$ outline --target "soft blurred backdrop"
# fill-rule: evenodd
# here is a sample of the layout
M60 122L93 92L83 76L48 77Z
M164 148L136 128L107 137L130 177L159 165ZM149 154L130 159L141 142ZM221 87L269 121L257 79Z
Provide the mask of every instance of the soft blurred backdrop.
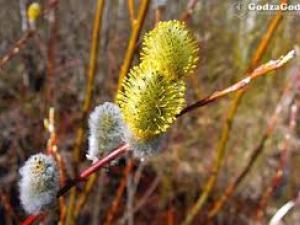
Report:
M93 20L97 1L61 0L55 1L39 1L44 11L42 16L36 21L36 35L28 40L24 48L0 70L0 224L18 224L18 220L24 219L25 215L19 204L17 183L18 177L18 169L30 155L46 149L49 134L44 127L43 120L48 117L49 106L55 107L58 150L65 163L67 177L73 177L72 153L77 131L82 119L82 105L85 94ZM136 161L126 179L135 179L128 186L134 193L124 190L110 224L144 224L180 224L200 194L212 170L215 154L234 94L205 107L199 109L180 118L169 132L169 136L164 151L143 162ZM253 56L275 13L264 13L250 12L245 6L250 0L237 1L201 0L178 0L154 1L150 3L136 49L133 65L138 63L141 38L145 32L153 28L157 20L184 19L200 44L200 62L195 73L188 80L187 104L191 104L216 90L220 90L245 77ZM274 213L285 203L296 196L300 187L300 167L299 136L300 128L297 123L294 132L289 131L290 103L282 109L275 127L267 141L262 152L250 171L225 206L209 224L267 224ZM284 68L251 83L237 110L226 148L223 165L218 176L217 181L202 211L194 220L194 224L208 223L205 218L216 199L223 195L226 187L248 163L249 157L261 140L276 107L287 85L295 84L292 89L293 103L298 104L300 69L299 59L296 58ZM99 52L97 57L98 67L94 81L94 93L92 99L92 108L101 103L114 100L120 70L131 32L131 26L127 0L106 0L104 7ZM124 159L99 173L76 219L74 224L103 224L112 211L111 207L124 176L126 164ZM32 1L28 0L0 1L0 57L4 56L26 32L22 12ZM300 12L291 12L283 15L282 20L274 32L266 50L259 64L278 58L299 44L300 40ZM284 167L281 179L262 210L263 216L257 220L257 209L265 192L272 183L272 179L280 162L281 151L286 142L285 135L292 132L288 145L288 159ZM300 224L300 215L297 208L286 217L286 224ZM87 146L85 133L81 150L81 157L78 169L86 167L89 163L84 159ZM133 221L127 222L130 203L134 209ZM58 224L58 215L53 215L51 220L43 223ZM52 71L49 77L49 55L53 54ZM135 10L137 14L139 3L143 1L135 0ZM77 192L82 192L85 184L79 184ZM51 4L57 4L54 13ZM257 2L279 2L262 0ZM53 12L56 18L53 26ZM142 199L142 206L138 205ZM132 194L130 199L128 193Z

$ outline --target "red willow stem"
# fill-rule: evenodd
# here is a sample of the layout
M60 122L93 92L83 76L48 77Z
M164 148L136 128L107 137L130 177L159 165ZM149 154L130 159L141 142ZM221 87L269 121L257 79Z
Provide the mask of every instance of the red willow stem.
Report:
M39 214L35 215L31 215L27 217L25 221L22 222L22 225L30 225L34 223L36 221L41 220L47 215L45 214Z
M99 160L90 166L80 173L79 177L69 181L64 187L60 189L57 195L57 197L59 197L66 193L67 191L78 183L84 181L92 174L96 172L100 169L102 168L110 162L115 159L129 151L129 144L123 144L111 152L106 156L100 160Z
M89 167L80 173L79 179L81 180L81 181L86 179L89 176L104 166L108 163L115 159L121 155L122 155L129 151L129 144L123 144L109 154L101 160L100 160L93 164Z
M102 168L112 161L123 155L129 151L130 151L129 144L125 143L127 144L123 144L111 152L103 158L99 160L93 164L89 167L82 171L78 177L69 181L65 186L60 189L57 195L57 199L58 198L63 195L79 182L85 181L88 177ZM26 220L22 222L22 225L30 225L34 222L43 218L44 218L45 214L39 214L37 215L32 215L28 216Z

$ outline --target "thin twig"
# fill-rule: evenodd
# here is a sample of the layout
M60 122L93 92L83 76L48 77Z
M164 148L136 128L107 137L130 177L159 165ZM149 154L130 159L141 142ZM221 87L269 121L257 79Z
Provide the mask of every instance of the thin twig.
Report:
M244 90L251 82L259 77L266 75L267 75L268 72L279 69L280 68L292 59L295 55L295 51L291 50L290 52L276 60L272 60L267 63L260 66L251 72L248 76L240 81L220 91L217 91L210 95L183 109L177 116L178 118L186 113L187 113L204 106L217 100L229 94L240 90Z
M127 3L128 1L128 5L129 13L130 17L131 27L133 27L136 21L135 16L135 5L134 0L128 0Z
M58 165L59 171L59 177L60 185L64 187L66 178L65 171L65 165L60 154L58 150L57 143L57 136L55 126L55 115L54 108L50 108L49 113L49 118L44 120L44 125L45 127L48 131L50 135L47 145L47 153L53 155ZM67 210L66 206L66 202L64 196L61 196L59 200L60 208L60 225L63 225L65 221L66 211Z
M138 40L146 15L149 6L150 0L142 0L140 4L136 21L133 25L132 30L127 49L125 55L123 63L121 67L118 84L118 90L122 87L122 83L128 72L130 68L134 55L136 44Z
M87 200L88 197L91 192L92 189L97 180L97 174L94 174L90 176L88 180L85 184L83 191L78 197L78 201L77 201L74 213L75 217L76 218L77 218Z
M111 225L113 221L114 216L116 213L118 209L118 207L121 201L121 198L123 194L126 187L126 182L129 174L133 167L133 161L129 159L129 160L126 165L126 167L124 171L124 175L120 183L116 193L115 198L112 203L111 207L108 211L106 219L104 224L107 225Z
M155 17L155 25L157 25L162 19L163 14L166 8L166 0L156 0L154 4L154 10L155 14L154 19Z
M255 217L256 221L260 221L262 217L264 214L264 209L265 209L270 198L274 190L279 187L280 184L284 175L284 173L286 169L289 154L290 142L291 136L295 128L298 109L297 105L293 104L290 108L291 110L290 115L290 119L288 131L285 135L284 143L280 154L280 161L275 173L273 177L270 185L265 191L262 195L262 197L260 201L259 200L259 205L256 211L256 215Z
M188 22L188 21L192 15L196 4L199 1L197 0L189 0L189 1L185 10L181 15L180 18L180 20L187 22Z
M1 202L4 208L7 213L6 214L10 216L11 216L11 217L15 222L20 223L20 221L14 210L12 206L9 198L2 188L0 191L1 191L0 196L0 204Z
M173 225L175 224L174 217L174 209L171 203L170 202L168 207L167 214L167 225Z
M31 215L26 218L26 220L25 220L20 224L23 225L30 225L37 221L40 221L44 219L46 215L47 214L38 214L36 215Z
M136 204L132 212L133 214L140 210L147 202L147 201L151 195L155 190L159 184L161 180L161 177L157 176L151 184L149 188L147 190L143 196ZM125 224L128 218L128 214L125 214L119 221L117 224L121 225Z
M96 5L96 9L94 18L92 34L92 38L90 50L89 66L87 71L88 75L86 84L85 95L83 104L82 109L82 117L76 135L75 143L73 153L73 161L74 165L75 173L77 172L77 166L79 165L80 157L80 152L85 134L85 130L84 127L88 113L91 107L94 84L94 78L97 70L97 66L99 47L100 39L101 35L100 34L102 22L103 12L104 10L105 0L98 0ZM67 217L67 224L71 224L74 220L74 208L75 204L76 192L75 188L71 191L68 210Z
M128 176L127 174L126 185L126 197L127 195L126 202L126 213L128 217L128 225L133 225L134 223L134 215L133 211L134 197L135 192L134 188L133 175L132 171L129 171ZM130 155L127 157L130 158Z
M75 146L73 153L74 162L78 164L80 157L80 151L85 131L84 127L85 121L91 106L94 84L93 86L95 74L97 70L97 65L99 48L100 38L101 37L100 33L101 29L103 12L104 8L105 0L98 0L97 2L96 11L94 19L92 35L92 40L90 50L90 56L89 63L87 80L84 100L82 108L82 115L81 124L78 129L76 137Z
M50 38L48 43L47 54L47 83L46 81L47 85L45 92L46 96L46 103L54 104L53 103L54 85L53 80L54 78L55 60L58 32L58 23L57 12L59 0L56 0L53 4L51 8L49 8L48 15L49 24L50 28Z
M30 30L26 32L14 45L4 56L0 58L0 71L2 71L4 66L16 56L22 49L26 47L26 43L27 44L29 39L34 35L35 31L34 30Z

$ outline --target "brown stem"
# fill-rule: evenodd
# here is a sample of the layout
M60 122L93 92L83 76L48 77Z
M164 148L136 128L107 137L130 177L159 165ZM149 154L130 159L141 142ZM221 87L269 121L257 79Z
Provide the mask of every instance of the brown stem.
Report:
M77 218L82 209L88 198L89 194L90 194L93 187L97 180L98 174L94 174L89 177L87 182L85 184L83 192L79 194L77 203L76 204L75 210L74 212L75 218Z
M90 50L89 66L87 71L88 75L87 79L84 99L82 109L82 116L79 127L77 129L75 141L73 153L73 159L75 174L77 174L77 167L80 161L80 149L81 149L85 134L84 126L91 106L94 85L94 78L97 70L97 66L99 47L100 39L101 35L100 34L102 22L103 12L104 10L105 0L98 0L96 6L96 10L93 23L92 38ZM76 197L76 190L72 188L70 195L69 205L67 215L67 225L73 224L74 219L74 209Z
M124 192L126 187L127 178L133 167L133 162L130 158L129 161L128 161L124 172L124 176L120 183L116 193L116 196L112 203L111 207L108 212L107 215L106 220L104 224L107 225L111 225L113 221L114 216L116 213Z
M188 4L184 12L181 14L180 19L181 20L187 22L188 22L192 15L196 4L199 1L197 0L189 0Z
M39 214L35 215L31 215L26 218L27 219L20 224L24 225L30 225L34 223L36 221L43 220L45 218L46 214Z
M128 72L130 68L134 55L136 44L138 41L139 36L146 16L147 11L149 6L150 0L142 0L139 7L137 18L134 23L132 27L132 32L130 37L129 42L124 59L123 63L121 67L118 84L118 90L120 90L122 85L122 83Z
M2 70L4 66L16 56L22 49L26 47L26 43L27 44L29 39L35 34L35 31L33 30L29 30L31 31L26 32L14 45L4 56L0 58L0 71Z
M46 99L46 103L54 104L53 103L54 86L53 81L54 76L55 60L56 48L57 44L58 24L57 13L58 3L59 1L57 0L48 11L49 16L50 34L50 38L48 43L47 56L47 76Z
M183 110L176 116L179 117L187 113L204 106L217 100L231 93L235 92L239 90L244 90L251 82L259 77L266 75L269 72L278 69L284 65L289 61L295 56L295 51L293 50L289 52L286 55L281 57L277 60L272 60L269 62L260 66L257 68L245 78L238 82L220 91L217 91L210 95L183 109Z
M255 218L257 222L261 220L263 215L264 215L264 209L265 209L270 198L274 190L279 187L280 184L284 175L284 173L286 169L289 156L290 140L290 138L295 128L296 122L297 111L298 111L297 105L293 104L290 108L290 119L288 131L285 135L284 143L282 149L280 153L280 161L278 166L269 186L262 195L260 202L255 214Z
M135 21L135 5L134 0L128 0L128 6L130 18L131 25L133 28Z
M86 118L90 109L92 101L93 87L94 80L95 74L97 70L97 63L99 48L100 38L100 34L102 22L102 17L104 8L105 0L98 0L97 3L96 11L94 19L92 35L92 40L90 50L90 55L88 71L88 76L87 80L84 100L82 108L82 117L80 126L78 129L75 142L75 147L73 153L73 157L75 164L79 162L80 156L80 151L84 136L85 132L84 126Z

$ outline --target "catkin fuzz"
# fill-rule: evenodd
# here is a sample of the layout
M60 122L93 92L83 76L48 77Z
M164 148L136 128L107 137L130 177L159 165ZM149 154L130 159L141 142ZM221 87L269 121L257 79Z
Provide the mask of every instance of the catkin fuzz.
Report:
M181 81L168 80L165 76L156 70L148 63L143 63L133 68L123 84L123 91L120 91L117 97L117 102L120 106L124 119L132 133L138 138L143 139L147 139L162 133L166 131L175 120L177 115L182 109L185 103L184 94L185 96L185 83Z
M119 107L115 104L109 102L105 102L104 104L97 106L94 110L90 115L89 120L89 146L87 156L87 158L93 161L98 160L100 156L113 150L123 143L124 143L125 138L124 138L126 130L125 122L124 124L121 113Z
M25 163L23 167L19 171L21 178L19 184L20 197L21 203L25 211L30 214L37 214L54 206L56 202L56 196L59 189L59 175L57 167L55 162L52 157L44 154L39 153L30 157Z
M191 33L187 28L183 22L175 20L164 22L160 22L153 30L146 34L143 41L143 45L141 55L141 61L149 61L156 70L163 74L170 79L174 79L176 80L181 79L191 74L194 70L197 64L199 59L198 55L199 47L195 39Z

